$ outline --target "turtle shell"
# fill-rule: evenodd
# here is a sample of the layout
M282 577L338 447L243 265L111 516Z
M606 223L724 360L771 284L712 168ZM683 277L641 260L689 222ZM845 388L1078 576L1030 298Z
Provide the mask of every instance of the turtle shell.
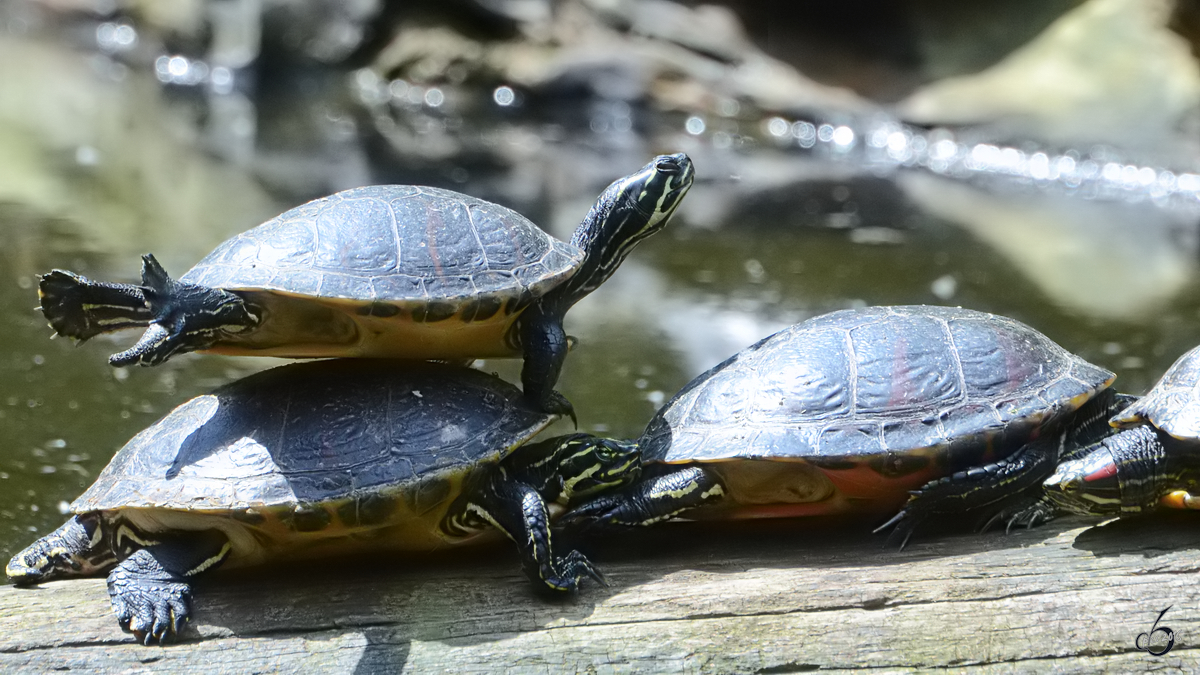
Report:
M987 452L1012 445L1008 441L1032 438L1043 425L1065 416L1112 382L1114 374L1074 356L1040 333L1015 320L959 308L912 306L845 310L814 318L770 336L696 378L658 412L640 441L644 460L670 463L745 460L802 460L829 473L869 466L874 478L853 477L863 498L893 477L907 476L909 486L985 460Z
M1148 422L1172 436L1182 440L1200 440L1200 347L1196 347L1181 356L1166 372L1156 385L1142 398L1111 419L1113 426L1129 427Z
M547 234L523 216L511 209L450 190L419 186L381 185L350 189L303 204L222 243L183 276L183 281L227 289L263 289L298 295L406 305L445 303L457 306L469 299L493 298L502 302L515 298L537 298L575 272L582 260L582 251Z
M159 529L199 529L202 515L227 518L280 531L306 531L318 536L339 536L356 529L392 525L405 518L423 521L417 527L427 536L475 468L498 461L555 419L530 407L516 387L486 373L450 365L388 361L331 360L288 365L259 373L183 403L121 448L90 488L69 507L76 513L103 511L124 515L147 510L157 515L137 521L144 532Z

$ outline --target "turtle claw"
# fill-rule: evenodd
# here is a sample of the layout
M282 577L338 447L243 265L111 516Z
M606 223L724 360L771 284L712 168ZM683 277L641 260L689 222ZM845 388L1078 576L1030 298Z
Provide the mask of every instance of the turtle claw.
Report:
M604 576L586 556L577 550L573 550L568 554L558 559L553 566L554 570L553 575L542 579L550 590L562 592L577 592L580 582L585 576L594 580L602 586L608 587L607 580Z
M109 364L115 367L134 365L152 366L161 363L182 346L178 332L173 332L158 323L152 323L145 331L142 338L132 347L124 351L109 356Z
M177 635L189 618L190 590L187 584L172 582L151 582L138 580L135 588L121 588L121 582L110 581L110 592L113 608L123 629L133 633L142 644L149 645L155 642L161 645Z
M599 497L573 508L558 519L557 526L563 529L578 532L585 532L593 528L612 521L615 509L623 502L619 499L611 495Z
M890 519L873 530L873 535L882 533L890 528L894 528L888 534L884 543L885 548L891 546L900 536L898 550L903 551L912 536L918 524L906 507Z
M144 549L136 552L113 570L108 579L108 588L113 609L119 623L124 630L131 632L146 646L153 643L164 644L179 632L190 617L191 589L189 585L169 578L157 578L143 573L148 561L139 558L152 558Z
M1013 507L1002 509L987 519L979 529L980 533L989 530L997 523L1003 521L1005 522L1005 533L1009 534L1015 526L1022 526L1029 529L1052 520L1057 514L1055 507L1045 500L1039 500L1021 507Z
M551 390L542 403L542 408L545 412L568 417L571 419L575 429L578 430L578 422L576 413L573 406L568 399L559 392L555 390Z
M592 579L604 587L609 587L606 577L596 566L579 551L575 550L568 554L560 564L564 564L571 569L573 574L576 574L577 580L581 578L580 573Z

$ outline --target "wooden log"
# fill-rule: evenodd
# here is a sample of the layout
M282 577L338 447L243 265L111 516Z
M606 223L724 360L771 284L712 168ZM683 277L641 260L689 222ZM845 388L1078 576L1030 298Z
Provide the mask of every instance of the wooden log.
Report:
M501 672L795 672L950 668L975 673L1194 671L1200 668L1200 528L1192 513L1094 524L1084 519L1068 519L1011 534L924 536L903 551L888 549L857 527L815 529L776 522L741 524L670 524L626 538L601 540L588 547L609 578L609 589L591 585L572 598L551 600L533 593L508 548L482 548L414 561L388 558L332 560L305 567L219 574L197 585L194 620L175 646L143 647L117 628L102 579L55 582L31 589L0 587L0 672L70 670L93 672ZM1175 646L1162 657L1138 650L1134 640L1169 606L1159 625L1174 630Z

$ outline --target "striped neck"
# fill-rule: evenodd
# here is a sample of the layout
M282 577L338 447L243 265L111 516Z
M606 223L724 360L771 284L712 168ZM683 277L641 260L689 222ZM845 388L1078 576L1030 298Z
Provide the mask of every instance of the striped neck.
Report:
M663 228L692 184L694 177L692 163L685 154L659 156L637 172L614 182L603 192L573 235L571 243L584 251L585 256L580 268L571 278L551 292L543 302L553 303L556 310L563 312L598 287L611 276L637 244Z

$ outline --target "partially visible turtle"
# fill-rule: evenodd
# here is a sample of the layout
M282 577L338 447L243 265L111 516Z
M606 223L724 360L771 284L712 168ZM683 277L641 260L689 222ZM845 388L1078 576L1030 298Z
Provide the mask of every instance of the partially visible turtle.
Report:
M614 182L604 191L567 244L550 236L513 210L449 190L414 186L373 186L351 189L304 204L223 243L179 279L173 281L151 255L144 256L142 286L96 282L67 271L53 270L40 281L41 311L58 334L82 340L117 329L147 327L138 344L109 358L112 365L155 365L178 353L201 350L227 354L297 357L363 356L450 360L524 355L523 384L526 396L549 413L570 413L570 404L553 390L568 347L561 320L571 306L606 280L638 242L662 229L693 182L693 165L685 154L660 155L636 173Z
M755 518L852 512L900 512L880 529L895 525L906 542L916 524L927 518L957 515L1000 516L1030 522L1050 515L1038 506L1040 485L1057 463L1061 430L1105 407L1113 374L1070 353L1030 327L1011 319L959 308L912 306L844 310L815 318L769 336L695 379L660 409L638 441L644 464L642 478L625 490L600 497L564 515L563 526L648 525L687 512L689 517Z
M616 442L598 445L574 435L526 443L555 417L530 406L513 385L478 371L444 364L354 360L334 360L285 366L256 374L180 405L119 450L92 486L69 507L74 515L56 531L38 540L7 563L6 574L19 585L62 577L108 573L109 592L120 623L149 641L165 639L190 618L191 578L215 568L367 550L430 550L464 543L494 526L514 541L534 585L556 591L574 591L584 575L602 580L594 566L577 550L560 557L551 550L548 502L565 506L573 500L619 484L638 472L636 448Z
M1112 426L1123 429L1076 453L1078 458L1062 462L1045 482L1046 493L1059 507L1077 513L1092 515L1121 515L1141 513L1159 506L1180 509L1200 509L1200 346L1180 357L1146 396L1134 402L1111 419Z

